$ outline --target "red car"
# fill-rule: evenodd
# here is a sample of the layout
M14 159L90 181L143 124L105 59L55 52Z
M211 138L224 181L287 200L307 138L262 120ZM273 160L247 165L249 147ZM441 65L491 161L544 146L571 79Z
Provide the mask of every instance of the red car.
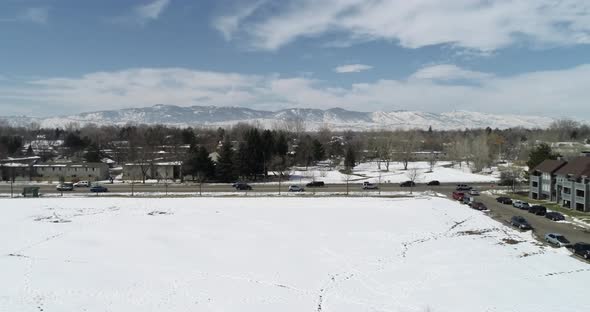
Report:
M462 192L454 191L452 194L453 199L458 200L462 200L465 194Z

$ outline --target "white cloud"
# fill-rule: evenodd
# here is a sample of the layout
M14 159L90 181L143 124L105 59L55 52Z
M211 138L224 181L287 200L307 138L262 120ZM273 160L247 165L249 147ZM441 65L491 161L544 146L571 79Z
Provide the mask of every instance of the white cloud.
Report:
M468 70L464 69L452 64L441 64L439 65L428 66L419 70L410 76L411 79L418 79L437 80L444 81L465 80L469 80L476 81L484 79L493 77L493 75L488 73L481 72Z
M218 17L214 19L212 24L214 28L221 32L226 40L232 40L232 34L236 32L239 26L242 21L250 16L261 6L267 1L265 0L260 0L255 2L248 5L242 6L235 10L234 14L222 16Z
M231 27L226 27L223 31L227 39L240 35L246 38L254 48L265 50L275 50L297 39L304 37L316 37L326 34L344 35L344 39L335 42L352 44L369 40L382 40L395 42L406 48L417 48L431 45L446 44L477 51L490 51L525 42L532 46L590 44L590 2L575 0L546 0L524 1L490 0L461 0L451 1L429 0L398 1L392 0L327 0L323 1L307 0L284 0L278 8L276 3L272 4L271 14L267 14L256 19L247 17L255 11L234 13L226 15L221 19L232 20Z
M49 14L47 8L43 8L39 7L37 8L29 8L25 10L25 11L20 17L22 20L29 21L34 23L43 24L47 23Z
M169 4L170 0L156 0L152 2L144 5L137 6L134 11L139 18L145 20L153 20L158 19L160 15Z
M118 24L137 25L142 26L151 21L157 20L169 5L172 0L155 0L151 2L143 5L136 6L127 14L108 19L108 21Z
M337 66L334 70L335 72L340 73L357 73L363 71L372 69L373 67L368 65L360 64L348 64L350 65L345 65Z
M241 106L263 109L279 109L291 107L311 107L320 108L341 107L346 109L366 111L381 110L387 111L403 109L431 112L442 112L456 110L569 117L573 114L578 118L590 119L590 111L587 100L590 96L586 78L590 76L590 63L563 70L532 72L509 77L494 76L445 65L439 65L421 69L406 79L385 79L367 83L360 83L344 86L335 86L320 80L302 77L283 77L275 75L249 75L191 70L182 68L133 69L111 72L99 72L72 78L53 78L31 81L29 87L0 87L0 106L16 102L47 107L54 114L119 108L145 106L158 104L232 106ZM472 84L468 77L479 77L478 84ZM460 80L449 84L449 77Z
M29 8L26 8L15 17L9 18L0 18L0 22L27 22L39 24L47 24L49 17L49 9L45 7L33 7Z

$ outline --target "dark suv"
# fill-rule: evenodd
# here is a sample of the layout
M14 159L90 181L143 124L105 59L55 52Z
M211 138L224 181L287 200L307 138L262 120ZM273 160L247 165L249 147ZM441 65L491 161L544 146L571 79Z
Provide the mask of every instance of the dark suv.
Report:
M562 214L558 212L547 212L545 215L546 218L551 220L554 221L561 221L565 220L565 216Z
M313 181L308 183L307 182L306 187L324 187L325 185L326 184L322 181Z
M497 196L496 201L503 204L507 204L511 205L512 204L512 200L508 197L506 197L500 196L502 197L498 197Z
M235 186L236 190L252 190L252 187L249 185L245 183L237 183Z
M534 205L529 207L528 212L537 215L544 216L547 212L547 211L546 207L539 205Z
M511 219L511 225L518 228L522 230L532 230L532 226L528 223L524 217L520 216L513 216Z
M571 246L574 253L574 254L578 255L587 260L590 260L590 244L586 243L576 243Z
M401 183L400 182L400 187L413 187L417 185L412 181L406 181Z

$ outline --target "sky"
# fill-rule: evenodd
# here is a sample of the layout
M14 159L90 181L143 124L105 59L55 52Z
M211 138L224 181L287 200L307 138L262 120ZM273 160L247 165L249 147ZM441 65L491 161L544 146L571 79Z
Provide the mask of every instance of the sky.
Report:
M56 116L83 112L167 104L176 105L237 106L268 110L291 108L341 108L359 111L382 111L411 110L437 113L459 110L493 113L533 115L590 120L590 1L566 0L511 1L505 0L280 0L112 0L90 1L68 0L0 0L0 115Z

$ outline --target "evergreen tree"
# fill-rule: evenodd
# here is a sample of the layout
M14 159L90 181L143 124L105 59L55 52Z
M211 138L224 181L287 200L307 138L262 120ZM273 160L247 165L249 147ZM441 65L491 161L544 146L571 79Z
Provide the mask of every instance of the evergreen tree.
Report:
M246 141L245 145L245 149L240 149L241 167L245 166L244 170L245 176L250 177L256 179L257 175L264 173L264 151L261 136L259 130L255 128L247 131L245 137Z
M529 160L527 161L527 165L530 171L542 162L547 159L556 159L559 155L552 152L552 150L550 146L544 143L542 143L529 152Z
M312 143L312 152L314 161L320 161L325 159L325 151L323 145L316 139L314 139Z
M233 182L236 178L234 163L234 152L232 148L231 142L229 140L225 140L221 148L220 153L216 167L216 175L220 182Z
M213 162L209 156L209 153L205 147L197 147L193 145L190 149L186 160L184 164L184 170L186 174L190 174L192 176L193 180L197 177L203 181L211 179L215 177L215 166Z
M30 143L27 149L26 156L34 156L34 152L32 148L32 146Z
M214 177L215 173L215 166L213 162L209 156L209 153L205 147L201 147L197 149L194 170L195 174L205 178L206 179L210 179Z
M191 145L195 143L196 142L196 138L193 130L190 126L189 128L183 129L181 133L182 139L183 144L189 144Z
M288 152L288 142L286 137L284 133L281 132L278 137L275 144L275 151L276 155L277 155L284 158Z
M86 153L84 154L84 158L86 162L100 162L101 160L101 152L99 146L95 143L93 143L89 145L90 146L86 149Z
M265 176L268 176L268 168L270 165L272 157L275 152L275 140L273 132L269 130L265 130L262 134L261 139L261 143L263 158L263 172Z
M353 149L351 148L353 147L348 146L345 153L345 157L344 161L345 171L350 171L355 167L356 163L355 154Z

